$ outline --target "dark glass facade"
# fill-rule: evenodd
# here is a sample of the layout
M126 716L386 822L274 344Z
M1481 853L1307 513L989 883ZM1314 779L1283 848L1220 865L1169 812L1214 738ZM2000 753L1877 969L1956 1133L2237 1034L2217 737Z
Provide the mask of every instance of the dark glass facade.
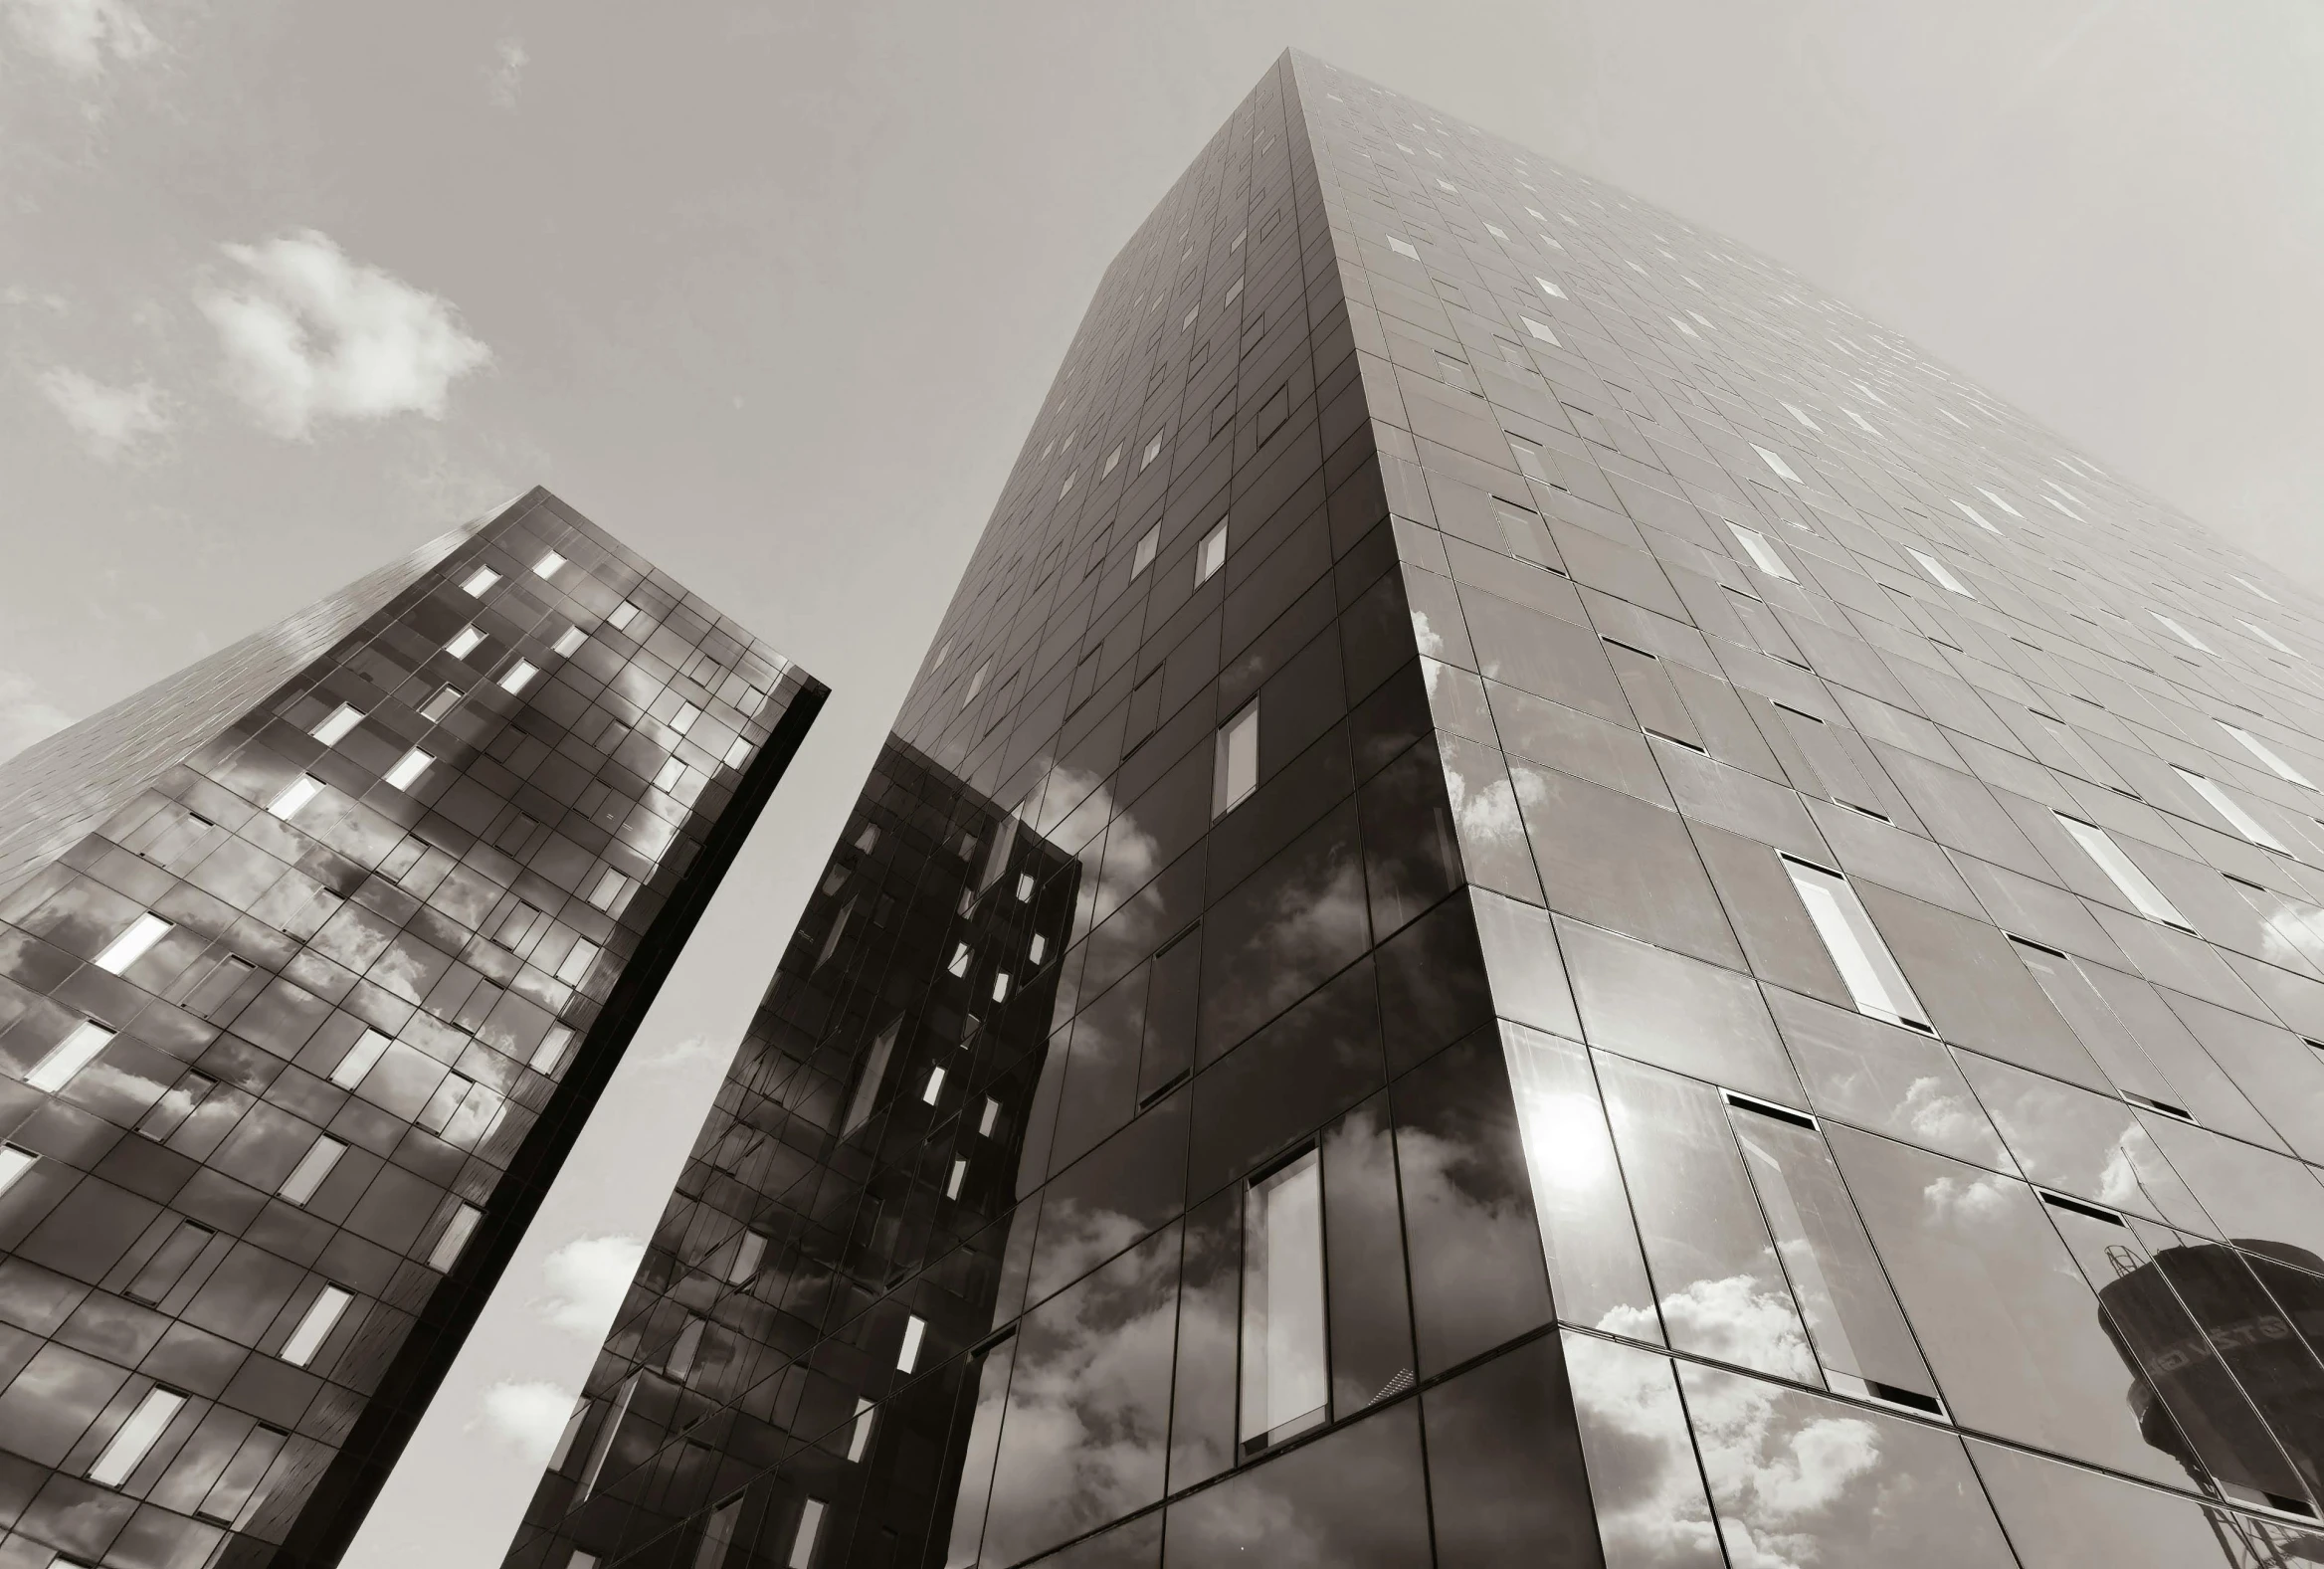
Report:
M1107 272L509 1554L517 1569L1195 1568L1231 1564L2146 1569L2324 1562L2316 1400L2324 1339L2324 722L2314 602L1876 325L1734 245L1320 63L1286 55L1223 128Z
M496 1278L684 938L822 704L823 686L544 490L538 490L0 765L0 1565L170 1569L334 1563Z

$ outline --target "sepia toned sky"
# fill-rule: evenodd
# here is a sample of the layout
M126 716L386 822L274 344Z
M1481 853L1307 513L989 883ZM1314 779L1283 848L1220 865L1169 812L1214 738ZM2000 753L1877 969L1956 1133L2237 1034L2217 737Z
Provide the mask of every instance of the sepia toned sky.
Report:
M2307 0L1957 0L1945 6L1731 0L1198 0L1133 7L1079 2L408 0L372 7L268 0L0 0L0 754L173 670L538 481L828 680L836 695L656 1010L620 1079L349 1563L494 1566L703 1109L1105 263L1283 46L1297 45L1756 247L1897 329L2092 455L2323 590L2324 560L2324 13Z

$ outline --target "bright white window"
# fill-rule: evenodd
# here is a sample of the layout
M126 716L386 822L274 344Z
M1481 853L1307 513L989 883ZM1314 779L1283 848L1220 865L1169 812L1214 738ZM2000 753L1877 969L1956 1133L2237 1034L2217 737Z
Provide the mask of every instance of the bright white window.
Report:
M1038 967L1042 962L1046 954L1048 943L1047 934L1035 933L1031 938L1028 949L1028 961Z
M1866 433L1877 435L1877 431L1859 414L1842 406L1842 411L1850 421Z
M2213 780L2174 765L2174 771L2225 818L2246 841L2282 852L2284 848L2276 838Z
M738 768L748 761L751 750L751 744L746 736L738 736L729 746L722 760L725 766Z
M1551 280L1537 276L1535 280L1536 284L1548 296L1561 299L1567 297L1563 290Z
M317 1138L279 1187L278 1195L292 1204L302 1206L308 1202L345 1153L346 1144L327 1136Z
M336 1285L325 1283L280 1352L281 1359L293 1366L304 1367L310 1363L353 1300L352 1293Z
M1966 516L1980 527L1990 532L1998 534L2002 531L1966 501L1955 498L1953 504Z
M1152 464L1158 458L1162 445L1162 436L1158 433L1151 438L1142 451L1139 466L1141 472Z
M1398 255L1417 260L1419 256L1417 249L1404 239L1391 234L1387 240L1393 252Z
M359 724L363 716L362 711L347 703L340 703L309 732L314 738L326 746L335 745Z
M957 1200L964 1179L968 1164L966 1158L956 1158L952 1163L948 1177L945 1192L947 1199Z
M1122 452L1122 446L1118 445L1110 451L1103 463L1101 474L1101 478L1109 475L1119 463Z
M1191 326L1199 314L1199 303L1189 307L1182 318L1182 331ZM1071 484L1071 479L1069 476L1065 483L1068 490Z
M1158 552L1160 527L1159 522L1148 529L1138 540L1134 550L1131 577L1135 579L1151 566Z
M1241 1416L1238 1433L1247 1454L1289 1437L1321 1421L1327 1401L1320 1180L1317 1152L1310 1149L1283 1168L1250 1184L1246 1192Z
M497 685L512 694L520 693L538 674L538 668L526 660L518 658L499 679Z
M1223 519L1215 528L1203 537L1196 552L1196 582L1198 586L1206 582L1223 568L1226 560L1228 544L1228 523Z
M978 1126L979 1136L991 1137L1001 1108L997 1099L989 1096L984 1100Z
M2240 623L2255 637L2280 652L2298 657L2293 649L2286 645L2274 634L2262 625L2245 620Z
M449 1273L482 1222L483 1211L475 1205L462 1203L433 1248L427 1262L430 1269L440 1273Z
M2022 518L2022 514L2006 499L1988 488L1978 487L1979 490L1990 501L2009 515Z
M1035 879L1031 873L1020 873L1015 887L1016 898L1020 902L1030 901L1036 888Z
M1228 291L1224 297L1224 302L1231 303L1242 295L1245 285L1245 279L1238 277Z
M135 1471L188 1401L185 1396L159 1387L149 1390L105 1446L88 1472L89 1479L106 1487L117 1487Z
M875 1416L875 1408L870 1400L858 1396L848 1451L849 1463L860 1463L868 1450Z
M98 968L118 976L148 952L174 927L172 923L150 912L139 915L97 955L94 962Z
M1769 541L1760 531L1729 521L1729 529L1743 547L1755 566L1764 573L1789 581L1797 582L1796 578Z
M319 781L302 774L290 783L269 806L270 815L287 821L322 791L322 786Z
M440 721L458 702L463 694L459 688L447 685L440 687L420 709L421 717L432 723Z
M586 644L587 636L578 626L569 626L559 637L553 646L555 654L568 657L578 651Z
M446 652L458 659L464 659L484 641L484 635L472 625L463 628L446 644Z
M1941 560L1929 553L1912 547L1907 547L1907 552L1930 578L1942 587L1955 594L1974 599L1975 595Z
M342 1057L329 1076L331 1082L343 1088L354 1089L359 1085L392 1044L388 1037L376 1030L366 1029L358 1040Z
M1559 346L1559 340L1548 325L1522 313L1520 319L1532 337L1554 346Z
M532 569L535 575L545 579L552 578L567 562L566 558L552 549L546 553L537 561Z
M662 766L655 779L655 787L665 792L674 791L681 780L685 770L685 765L680 758L671 757Z
M1783 405L1797 422L1807 429L1821 433L1821 427L1800 407L1786 401Z
M747 1230L741 1234L734 1259L730 1263L727 1273L727 1283L739 1285L751 1280L758 1272L769 1244L763 1234Z
M0 1195L7 1193L19 1179L37 1163L38 1156L31 1152L12 1145L0 1144Z
M2222 727L2253 756L2281 779L2312 789L2316 788L2307 778L2254 735L2240 727L2227 724L2223 720Z
M501 580L501 573L488 567L480 567L463 584L464 590L472 596L479 597L487 592Z
M945 1070L940 1066L932 1068L924 1088L922 1097L924 1102L931 1105L936 1103L940 1095L945 1078Z
M957 977L965 975L971 961L972 951L970 945L965 942L958 942L948 965L948 972Z
M1259 772L1259 705L1255 702L1248 705L1221 730L1218 743L1217 784L1215 816L1231 810L1256 789Z
M99 1055L115 1036L115 1031L86 1018L78 1024L37 1063L26 1081L33 1087L50 1093L59 1090Z
M535 1072L545 1075L553 1075L561 1065L574 1037L574 1032L570 1027L554 1026L548 1031L530 1059L528 1066Z
M1893 1023L1929 1029L1927 1016L1846 879L1786 857L1785 866L1814 925L1859 1012Z
M2205 653L2216 652L2175 619L2159 612L2150 612L2154 619L2187 645Z
M2150 918L2188 930L2194 930L2167 897L2103 829L2059 813L2052 813L2139 912Z
M589 896L589 903L601 910L609 908L625 889L628 879L621 873L610 868L603 871Z
M898 1371L908 1374L914 1370L924 1337L926 1326L926 1321L917 1315L910 1315L907 1319L899 1349L896 1365Z
M804 1501L798 1525L786 1563L786 1569L810 1569L826 1506L823 1500L811 1497Z
M688 733L700 716L702 711L698 705L685 701L671 722L671 727L678 733L681 735Z
M431 754L419 748L410 749L394 764L385 777L385 783L399 790L407 789L422 777L435 760Z
M1010 983L1010 977L1007 971L1000 971L995 974L992 991L992 1001L999 1002L1006 999Z
M632 602L625 600L612 612L607 623L617 630L626 630L641 613L640 607Z

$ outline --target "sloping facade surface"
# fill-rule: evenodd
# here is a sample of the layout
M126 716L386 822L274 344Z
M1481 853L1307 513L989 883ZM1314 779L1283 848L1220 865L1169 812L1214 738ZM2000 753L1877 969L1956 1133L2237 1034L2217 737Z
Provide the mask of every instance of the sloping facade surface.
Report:
M2324 1385L2324 707L2315 602L1874 324L1734 245L1318 62L1287 55L1235 113L1106 274L848 833L817 892L513 1550L521 1569L1307 1565L2165 1567L2318 1562ZM908 868L874 848L917 812Z
M544 490L538 490L42 744L1 768L0 892L0 1564L172 1568L334 1562L457 1347L676 952L821 702L822 687Z

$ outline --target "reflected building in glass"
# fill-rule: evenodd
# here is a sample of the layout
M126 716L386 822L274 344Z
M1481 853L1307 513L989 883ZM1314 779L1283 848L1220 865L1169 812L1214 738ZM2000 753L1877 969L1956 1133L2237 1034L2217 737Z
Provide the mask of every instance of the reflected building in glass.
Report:
M1313 60L1286 55L1224 126L1107 272L672 1204L508 1560L519 1568L1204 1569L1235 1564L2146 1569L2322 1562L2324 1261L2324 629L2315 602L1873 323L1733 244Z
M822 705L825 687L545 490L538 490L0 764L0 1566L227 1569L335 1563L491 1288L687 934Z

